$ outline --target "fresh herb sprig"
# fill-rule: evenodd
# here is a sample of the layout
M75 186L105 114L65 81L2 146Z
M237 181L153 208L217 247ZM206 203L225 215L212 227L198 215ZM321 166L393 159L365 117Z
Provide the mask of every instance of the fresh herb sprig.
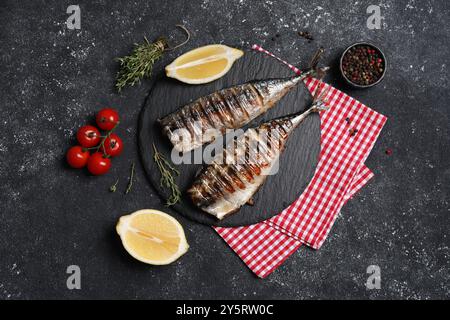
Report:
M177 27L183 30L186 34L186 39L181 43L173 47L168 44L166 38L161 37L154 42L149 42L145 36L144 38L144 42L140 44L136 44L131 54L120 58L115 59L120 63L120 67L116 81L116 87L119 92L127 85L133 86L141 81L143 78L152 76L153 64L163 56L164 52L176 49L189 41L190 37L189 31L183 25L177 25Z
M165 47L167 46L167 41L163 38L158 39L155 43L150 43L145 36L144 39L144 43L140 44L135 44L135 47L131 55L116 59L120 62L120 69L117 75L116 87L119 92L127 85L133 86L138 83L139 83L142 78L151 76L154 63L163 55Z
M154 150L153 158L161 174L160 185L161 187L169 189L171 193L166 202L166 206L171 206L177 203L181 200L181 192L175 180L174 175L178 176L180 174L178 170L174 168L172 164L168 162L165 158L157 149L153 142L153 152Z
M135 164L136 163L132 162L130 170L130 174L128 180L127 186L125 191L124 193L125 195L129 193L132 190L135 173ZM118 177L114 184L109 187L109 191L112 193L116 192L117 190L117 186L119 182L119 178Z
M135 163L133 162L131 166L129 179L128 184L126 189L125 194L127 194L131 191L133 184L134 177L135 173Z
M110 186L109 191L113 193L117 191L117 185L119 181L119 177L114 184Z

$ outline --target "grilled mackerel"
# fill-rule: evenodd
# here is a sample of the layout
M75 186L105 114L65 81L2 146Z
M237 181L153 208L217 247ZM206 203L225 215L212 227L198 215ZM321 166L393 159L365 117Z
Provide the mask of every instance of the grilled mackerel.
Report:
M162 128L163 133L167 136L177 151L188 152L206 143L212 142L217 137L225 133L226 129L236 129L243 126L272 107L288 92L305 78L317 71L311 70L299 76L287 78L253 81L221 90L200 98L184 106L180 109L158 120Z
M278 163L279 157L283 150L287 139L296 127L311 113L326 110L325 104L321 101L313 102L312 107L303 113L275 119L264 123L257 127L249 129L235 140L228 143L222 154L215 157L210 165L201 172L187 192L195 205L202 210L220 219L238 210L242 206L251 200L253 196L264 182L268 175L274 174L273 170Z

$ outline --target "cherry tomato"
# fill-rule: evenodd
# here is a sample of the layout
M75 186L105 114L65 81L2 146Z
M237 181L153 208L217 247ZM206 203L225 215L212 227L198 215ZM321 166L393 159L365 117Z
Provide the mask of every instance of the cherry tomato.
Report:
M114 109L110 108L106 108L99 111L96 116L96 122L99 128L106 131L112 130L117 124L119 121L119 117L118 112Z
M113 157L117 156L121 154L123 150L123 143L121 138L117 135L113 133L112 133L105 139L104 144L104 149L105 153Z
M89 125L85 125L80 128L77 133L77 139L78 141L83 147L88 148L93 147L99 144L101 139L101 136L99 131L96 127Z
M111 166L111 160L108 158L104 157L104 155L100 152L94 152L89 158L87 165L88 170L91 174L96 175L102 175L108 172Z
M74 168L81 168L85 166L88 162L90 155L90 153L82 147L80 146L74 146L69 149L66 155L66 158L69 165Z

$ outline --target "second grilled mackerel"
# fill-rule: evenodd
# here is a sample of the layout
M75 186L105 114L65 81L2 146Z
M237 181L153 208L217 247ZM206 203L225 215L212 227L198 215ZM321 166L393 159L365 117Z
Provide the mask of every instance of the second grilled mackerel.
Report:
M177 151L188 152L206 143L212 142L217 137L225 133L226 129L236 129L245 125L272 107L288 92L306 77L316 73L313 69L299 76L277 79L271 79L249 82L229 88L223 89L198 99L184 106L180 109L158 120L162 128L163 133L167 136Z

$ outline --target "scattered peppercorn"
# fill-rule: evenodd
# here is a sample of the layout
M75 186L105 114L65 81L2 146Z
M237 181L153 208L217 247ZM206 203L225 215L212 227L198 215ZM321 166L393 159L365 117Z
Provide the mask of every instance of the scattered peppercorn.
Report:
M348 117L344 120L349 124L351 123L351 119Z
M351 128L352 129L349 129L350 136L353 136L359 131L356 129Z
M359 85L369 85L374 83L380 79L384 71L385 65L382 54L376 48L369 45L357 45L350 48L344 55L342 62L342 69L345 77L352 82Z
M308 40L308 42L310 42L314 39L310 33L306 31L300 31L299 30L298 35Z

